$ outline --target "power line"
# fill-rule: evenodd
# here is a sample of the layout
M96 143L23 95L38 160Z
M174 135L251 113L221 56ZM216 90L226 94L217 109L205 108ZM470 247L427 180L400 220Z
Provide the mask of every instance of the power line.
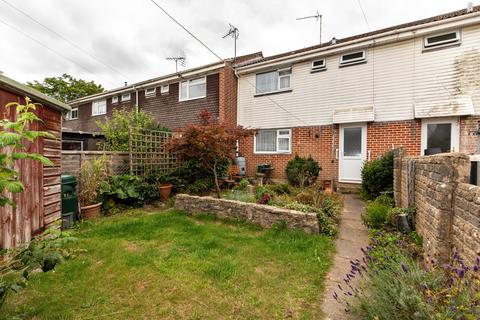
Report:
M100 60L91 53L81 47L61 34L52 29L33 17L29 14L17 7L5 0L0 0L15 10L19 12L42 27L58 37L65 41L78 50L82 52L114 72L131 81L133 80L116 69Z
M362 12L364 20L367 26L369 32L371 30L370 27L366 14L361 3L361 0L357 0L357 2Z
M1 19L0 18L0 22L8 27L35 42L39 45L43 47L61 57L67 60L83 69L89 73L94 74L94 72L93 72L86 67L79 63L53 49L21 30L8 23ZM112 81L109 83L113 85Z
M189 30L171 15L162 7L154 0L150 0L152 3L162 11L172 20L184 30L197 41L216 57L221 61L226 61L222 58L217 54L203 42ZM283 107L267 95L266 98L282 110L289 114L296 119L301 122L308 126L309 126L309 124L292 113ZM249 81L249 80L245 78L245 81L257 90L258 90L257 86ZM230 65L228 64L225 65L234 71L236 70Z

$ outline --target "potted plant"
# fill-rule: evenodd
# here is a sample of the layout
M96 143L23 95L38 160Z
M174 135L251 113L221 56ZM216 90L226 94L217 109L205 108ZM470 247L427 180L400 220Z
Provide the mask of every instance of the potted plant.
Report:
M162 175L161 177L160 175L158 182L159 182L159 186L160 198L162 201L166 201L170 196L172 189L173 185L171 181L171 177L168 175Z
M81 167L79 176L81 191L79 192L79 196L81 208L81 216L86 219L90 219L99 217L101 213L101 207L102 203L99 199L101 182L107 179L106 161L106 157L103 156L89 161L85 161Z

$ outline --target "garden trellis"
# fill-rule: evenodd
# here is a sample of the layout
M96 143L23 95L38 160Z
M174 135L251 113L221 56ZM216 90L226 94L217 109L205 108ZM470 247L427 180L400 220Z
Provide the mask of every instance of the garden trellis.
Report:
M178 164L178 159L176 155L168 150L167 143L172 137L173 133L165 131L155 130L149 130L138 128L131 128L129 131L129 155L130 173L139 176L145 176L151 173L168 173L174 170Z

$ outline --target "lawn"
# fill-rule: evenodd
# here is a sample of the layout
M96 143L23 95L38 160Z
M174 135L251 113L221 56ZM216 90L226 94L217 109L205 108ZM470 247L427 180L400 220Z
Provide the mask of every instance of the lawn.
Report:
M182 212L170 210L163 212L132 211L91 223L82 223L74 234L79 240L70 246L87 251L60 265L54 271L32 275L29 286L18 294L10 296L0 312L0 319L9 319L15 316L24 319L283 319L321 319L320 305L322 300L324 277L329 267L334 246L331 238L319 235L312 236L299 231L290 231L279 228L264 230L254 226L236 222L221 222L209 216L192 218Z

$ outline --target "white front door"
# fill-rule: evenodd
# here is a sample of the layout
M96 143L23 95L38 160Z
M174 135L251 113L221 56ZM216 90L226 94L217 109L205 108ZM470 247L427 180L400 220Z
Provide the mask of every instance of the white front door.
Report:
M348 124L344 125L340 125L339 162L339 178L340 182L361 183L361 169L366 158L367 150L366 151L367 137L367 128L366 124Z

